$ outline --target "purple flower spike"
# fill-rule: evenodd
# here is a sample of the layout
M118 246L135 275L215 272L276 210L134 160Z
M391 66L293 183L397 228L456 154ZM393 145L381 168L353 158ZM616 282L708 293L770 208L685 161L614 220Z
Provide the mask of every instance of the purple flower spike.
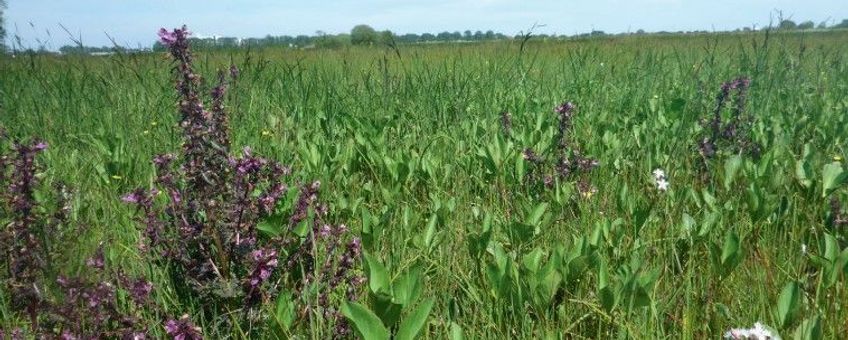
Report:
M33 150L36 151L42 151L48 148L48 144L44 142L38 142L33 146Z
M160 28L159 32L158 33L160 40L160 42L169 47L174 44L177 40L177 35L175 30L175 32L171 32L164 28Z
M200 328L194 325L187 314L182 316L179 320L170 319L165 324L166 333L175 340L198 340L203 339Z
M126 203L139 203L142 199L143 198L143 194L140 190L136 190L121 197L121 200Z
M569 115L574 111L575 107L573 103L570 102L566 102L555 108L555 112L561 114Z

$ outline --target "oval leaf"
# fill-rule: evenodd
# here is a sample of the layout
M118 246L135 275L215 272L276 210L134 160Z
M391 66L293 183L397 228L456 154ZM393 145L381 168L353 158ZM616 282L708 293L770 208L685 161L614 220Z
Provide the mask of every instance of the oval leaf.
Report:
M428 316L429 316L435 300L431 298L423 302L420 306L407 316L400 326L396 335L396 339L401 340L413 340L421 330L425 323Z
M364 340L388 340L390 335L388 331L383 325L379 318L371 311L367 308L355 302L345 302L342 306L342 312L349 320L353 322L355 329Z

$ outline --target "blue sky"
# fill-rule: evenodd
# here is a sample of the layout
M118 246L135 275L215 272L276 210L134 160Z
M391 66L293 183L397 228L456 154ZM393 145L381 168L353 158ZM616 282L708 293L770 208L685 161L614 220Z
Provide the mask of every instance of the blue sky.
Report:
M64 25L75 36L81 36L87 46L111 45L106 33L125 46L149 46L155 40L158 27L175 27L186 23L195 34L207 36L261 37L268 34L277 35L314 34L318 30L330 33L348 32L355 24L366 23L379 30L388 29L398 33L437 33L442 31L489 30L510 34L525 30L535 24L546 25L537 32L564 34L582 33L595 29L612 33L634 31L641 28L647 31L722 30L754 25L765 26L778 10L797 22L811 20L817 23L827 20L840 21L848 16L847 0L594 0L589 1L521 0L412 0L408 1L366 0L289 1L255 0L227 1L219 0L9 0L5 15L9 42L14 35L19 35L26 46L37 47L40 41L53 50L71 42L58 24Z

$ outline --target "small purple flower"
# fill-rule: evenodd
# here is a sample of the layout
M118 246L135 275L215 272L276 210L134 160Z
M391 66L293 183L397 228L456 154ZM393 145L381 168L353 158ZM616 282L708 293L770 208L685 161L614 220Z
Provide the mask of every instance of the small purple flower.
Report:
M533 149L529 148L525 148L522 153L522 155L523 159L528 161L532 163L540 163L542 160L535 152Z
M121 197L121 200L126 203L139 203L143 198L143 194L142 190L136 190L134 191L129 193Z
M332 230L331 226L328 224L324 224L321 228L319 232L319 237L324 238L328 237L331 234Z
M94 256L86 260L86 265L93 268L100 270L104 269L105 265L104 253L101 245L97 250Z
M573 112L575 108L574 104L570 102L565 102L555 108L555 112L564 115L570 116Z
M269 278L276 267L278 263L277 254L276 250L266 249L260 249L252 252L251 255L253 261L256 265L254 271L249 280L250 287L254 288Z
M169 47L173 45L173 44L177 42L177 34L176 29L173 33L164 28L160 28L158 35L161 43Z
M149 296L152 291L153 287L152 283L146 280L139 278L134 281L131 286L130 289L131 298L137 303L141 303L147 300Z
M32 147L34 151L42 151L48 148L48 144L44 142L37 142L37 143L32 146L34 147Z
M170 154L159 154L161 155L156 155L153 159L153 163L159 167L166 166L174 159L174 156Z
M187 314L185 314L178 320L170 319L165 324L166 333L175 340L199 340L203 339L201 329L193 324Z

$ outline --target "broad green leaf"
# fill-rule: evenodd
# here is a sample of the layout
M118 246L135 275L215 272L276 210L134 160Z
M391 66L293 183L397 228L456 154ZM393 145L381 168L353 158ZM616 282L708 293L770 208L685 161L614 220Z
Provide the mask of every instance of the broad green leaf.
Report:
M413 340L418 334L424 326L433 306L435 300L431 298L426 300L412 312L401 322L396 335L396 339L401 340Z
M516 162L515 166L516 172L516 180L517 182L521 182L524 178L526 174L526 162L528 161L525 161L522 154L519 154L516 158Z
M278 295L277 302L276 310L274 316L279 325L281 325L286 330L290 328L294 320L296 315L295 310L295 304L293 303L291 293L286 291Z
M723 183L725 190L730 190L730 185L732 184L736 177L742 164L742 156L737 154L729 158L725 161L724 168L724 181Z
M836 260L839 252L839 247L837 238L832 234L828 233L824 233L825 250L823 255L825 259L832 262Z
M424 243L425 249L430 250L433 244L433 240L435 236L437 229L438 217L435 213L431 215L428 221L427 227L424 236Z
M403 275L398 278L393 284L394 302L407 306L416 300L420 295L423 286L422 281L422 270L420 266L416 266L411 268Z
M731 264L739 255L739 248L740 242L739 238L735 233L731 231L726 236L723 246L720 260L722 265L725 266Z
M260 221L257 225L257 229L262 232L270 236L277 236L281 234L283 229L283 225L284 225L282 216L275 214L264 219Z
M811 171L810 165L807 159L802 159L795 162L795 174L796 178L801 186L805 188L808 188L812 186L813 182L811 178Z
M794 340L817 340L822 339L822 335L821 322L819 316L814 316L804 320L796 329L794 333Z
M838 162L834 162L824 166L822 173L822 197L826 197L829 195L841 185L848 180L848 173L844 171L840 163Z
M385 266L382 265L377 258L367 253L364 254L365 262L368 268L368 278L370 290L374 293L379 293L390 294L390 279L388 271Z
M357 332L364 340L387 340L390 338L390 334L377 316L370 310L366 307L354 302L345 302L341 309L343 314L351 321L352 321Z
M793 281L785 285L779 297L777 309L777 318L780 326L785 327L789 325L793 319L800 305L800 289L798 283Z
M525 224L531 226L538 227L545 212L548 206L548 203L539 203L532 211L525 220Z
M450 340L463 340L464 338L462 327L455 323L456 322L451 322L450 325L450 332L449 336Z
M541 248L537 248L532 251L524 256L522 261L524 266L528 271L532 273L536 273L540 269L542 260L544 253Z

